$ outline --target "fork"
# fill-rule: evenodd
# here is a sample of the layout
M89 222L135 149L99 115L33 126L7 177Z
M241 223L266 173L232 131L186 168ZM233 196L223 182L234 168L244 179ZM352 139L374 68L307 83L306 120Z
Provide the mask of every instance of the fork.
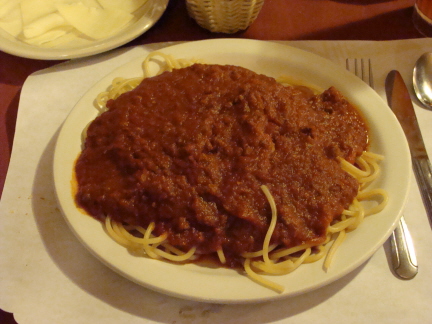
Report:
M394 272L399 278L408 280L414 278L418 272L418 267L412 239L403 215L402 215L394 231L390 237L391 251L391 258L393 270ZM371 59L359 59L355 58L353 59L346 59L346 69L352 72L368 84L374 90L374 80Z

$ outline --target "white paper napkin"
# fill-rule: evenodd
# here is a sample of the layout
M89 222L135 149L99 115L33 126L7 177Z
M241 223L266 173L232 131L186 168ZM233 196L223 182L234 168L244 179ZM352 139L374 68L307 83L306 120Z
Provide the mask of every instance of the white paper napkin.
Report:
M432 318L432 289L430 247L432 243L432 234L414 177L412 182L410 196L405 213L406 220L413 236L419 262L419 274L411 281L398 280L391 272L389 265L389 244L378 250L372 258L358 269L334 283L310 293L274 302L249 305L218 305L181 300L150 291L119 276L91 256L72 234L60 213L55 198L52 177L52 159L55 141L59 129L73 106L90 87L116 67L148 52L171 44L164 43L119 50L89 58L70 61L36 73L27 79L21 95L12 156L0 207L0 308L14 313L17 321L22 324L59 323L239 323L310 323L314 322L351 323L425 323ZM385 99L384 80L391 69L399 69L408 85L412 87L411 74L416 59L425 51L432 51L432 39L378 42L362 41L314 41L280 42L316 53L344 66L346 57L370 57L373 61L376 91ZM416 111L430 156L432 155L432 113L416 105Z

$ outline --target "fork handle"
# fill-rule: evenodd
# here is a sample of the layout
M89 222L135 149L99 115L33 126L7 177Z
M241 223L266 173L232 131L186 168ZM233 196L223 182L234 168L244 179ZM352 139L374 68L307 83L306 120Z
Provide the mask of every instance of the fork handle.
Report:
M394 272L400 278L408 280L413 278L417 275L418 271L418 267L413 243L411 236L406 224L403 215L391 236L392 262Z

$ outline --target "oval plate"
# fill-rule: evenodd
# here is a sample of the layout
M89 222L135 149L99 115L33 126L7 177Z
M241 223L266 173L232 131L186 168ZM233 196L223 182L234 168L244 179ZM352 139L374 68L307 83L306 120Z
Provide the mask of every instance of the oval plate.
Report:
M411 162L407 143L399 124L380 96L357 77L335 64L314 54L288 46L262 41L230 39L200 41L173 46L160 50L177 58L197 58L209 63L238 65L266 75L276 77L285 74L321 88L336 87L355 105L361 110L369 124L371 132L371 151L385 155L382 165L382 175L373 185L386 189L391 199L383 212L366 218L359 228L348 234L345 241L338 251L328 273L323 270L322 260L315 263L302 265L300 269L288 275L270 277L276 282L286 287L281 295L255 283L244 275L234 270L219 268L209 268L195 264L176 265L161 261L132 256L105 234L100 223L80 212L75 205L71 189L71 182L74 163L81 150L81 132L98 114L92 103L99 92L104 91L115 77L131 77L140 76L142 58L137 59L115 70L89 90L77 104L65 122L59 135L55 150L54 165L54 180L60 206L71 229L82 243L99 259L115 271L135 282L151 289L177 297L216 303L243 303L274 300L307 292L333 282L360 266L387 240L399 219L407 197L411 171Z

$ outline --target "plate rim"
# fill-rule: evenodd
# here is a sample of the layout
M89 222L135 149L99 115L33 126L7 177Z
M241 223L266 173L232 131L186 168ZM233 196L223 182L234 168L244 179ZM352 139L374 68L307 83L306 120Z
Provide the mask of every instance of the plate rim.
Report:
M149 17L145 15L137 19L135 23L125 28L125 30L130 30L128 36L123 36L122 32L104 39L92 42L89 46L73 48L49 48L34 46L20 41L0 28L0 35L2 41L0 43L0 50L12 55L25 58L43 60L63 60L81 58L98 54L117 48L133 40L146 32L157 23L167 9L169 0L149 0L161 5L160 9L156 11L150 23L143 25L137 23Z
M363 254L361 258L347 266L336 275L330 275L318 284L311 284L301 289L280 295L274 294L263 294L259 296L245 296L241 298L233 298L229 296L213 296L196 293L190 294L163 287L138 279L134 275L115 266L104 258L85 240L73 221L68 216L63 203L64 196L58 194L61 186L59 175L59 153L65 137L65 129L67 130L68 121L81 102L85 101L98 87L102 88L104 83L126 67L143 60L144 55L114 69L88 90L86 94L78 101L63 125L57 140L54 156L54 179L57 197L64 217L71 229L85 247L101 261L109 267L123 276L145 287L176 297L198 301L224 303L247 303L274 300L293 296L317 289L341 278L357 268L373 255L378 248L383 245L394 229L402 213L403 208L407 200L411 175L409 171L404 181L406 185L401 198L398 203L399 209L396 216L392 218L387 228L373 247ZM205 40L179 44L174 45L158 50L169 54L176 53L186 53L194 48L210 47L220 49L227 48L234 48L233 53L237 53L240 49L252 48L256 49L265 46L272 49L266 53L271 56L280 51L287 52L288 56L303 55L316 60L321 63L325 62L329 66L335 69L349 79L351 84L354 83L358 91L364 91L375 101L379 102L383 109L386 105L380 96L359 79L347 71L343 72L342 68L329 60L312 53L287 45L265 41L238 39L218 39L214 40ZM393 135L398 136L401 141L401 160L405 170L410 170L411 162L407 143L400 126L395 117L391 118L390 110L387 106L388 111L382 110L381 114L390 118L390 124L395 127ZM155 260L150 261L161 262ZM309 265L301 265L304 267ZM289 276L293 276L295 272Z

